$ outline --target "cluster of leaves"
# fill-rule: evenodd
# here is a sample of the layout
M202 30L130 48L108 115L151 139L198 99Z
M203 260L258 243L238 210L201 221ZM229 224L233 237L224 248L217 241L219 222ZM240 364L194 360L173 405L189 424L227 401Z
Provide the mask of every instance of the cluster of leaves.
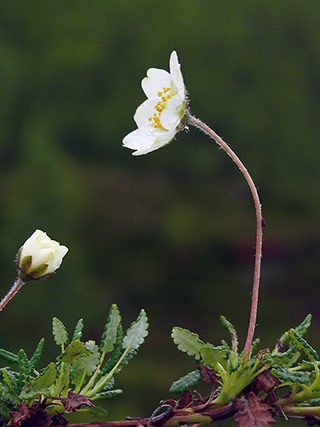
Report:
M44 368L37 370L44 347L44 339L40 340L33 354L30 358L22 348L17 354L0 348L0 358L8 365L0 369L0 418L7 421L17 408L29 407L40 402L46 402L47 411L62 412L71 412L83 405L91 406L93 401L112 397L119 394L123 391L115 388L115 375L121 371L137 352L148 333L148 320L145 311L141 310L139 316L124 333L121 321L121 315L117 306L112 304L99 344L93 340L81 341L83 333L83 319L79 320L70 339L64 324L58 319L53 317L53 337L61 351L55 361L51 362Z
M223 340L221 345L216 346L210 343L203 342L198 335L186 329L178 327L173 328L172 335L174 341L180 350L195 358L197 363L197 369L190 372L172 384L170 391L176 393L184 393L192 390L201 381L212 385L212 391L207 401L206 405L214 408L232 404L235 415L235 420L239 426L252 426L256 425L267 426L275 422L274 415L285 414L289 416L299 416L313 423L320 423L320 357L312 346L305 340L304 336L311 324L311 315L308 315L300 325L285 332L278 341L273 350L265 349L256 351L259 340L254 341L250 354L238 351L238 340L235 328L223 315L220 319L231 335L231 344ZM261 424L255 424L260 417Z
M201 340L198 335L186 329L178 327L173 328L172 337L179 350L184 352L191 356L195 357L199 366L203 366L211 368L214 373L214 383L219 385L219 394L214 398L214 403L221 404L225 404L231 401L239 395L254 379L254 378L267 369L265 363L266 351L261 351L254 355L253 354L260 340L253 342L251 358L244 351L238 352L238 340L236 331L233 325L222 315L220 319L223 326L227 328L231 337L231 341L230 346L226 341L222 341L221 345L216 346L210 343L206 343ZM188 390L198 384L203 376L203 369L200 368L193 371L184 376L172 384L170 391L178 393Z

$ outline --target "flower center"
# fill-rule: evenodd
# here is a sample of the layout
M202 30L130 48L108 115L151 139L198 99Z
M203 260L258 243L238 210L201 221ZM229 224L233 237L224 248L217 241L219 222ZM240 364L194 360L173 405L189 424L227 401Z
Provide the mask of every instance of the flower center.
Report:
M162 90L157 93L157 94L160 99L155 106L155 108L156 112L150 117L148 119L152 124L153 128L162 130L167 131L167 129L162 125L161 120L161 116L163 111L164 111L167 106L168 100L174 96L175 94L172 89L171 87L163 87Z

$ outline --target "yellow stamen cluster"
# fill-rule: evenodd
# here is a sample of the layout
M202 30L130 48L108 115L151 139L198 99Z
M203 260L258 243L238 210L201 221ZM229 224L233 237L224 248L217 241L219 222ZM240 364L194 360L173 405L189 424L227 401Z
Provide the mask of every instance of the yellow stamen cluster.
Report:
M155 105L155 109L156 111L148 120L153 123L153 127L156 129L166 130L168 129L165 129L161 122L161 115L162 113L165 109L167 105L168 100L174 96L175 95L171 87L163 87L162 90L157 93L158 97L162 100Z

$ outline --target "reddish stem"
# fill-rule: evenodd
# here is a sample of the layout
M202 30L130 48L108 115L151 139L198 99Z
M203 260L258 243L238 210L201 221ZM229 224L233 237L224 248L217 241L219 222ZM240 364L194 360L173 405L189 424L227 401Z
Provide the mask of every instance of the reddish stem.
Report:
M213 422L226 419L232 417L234 414L234 404L231 402L224 406L212 409L208 408L201 412L197 412L197 407L182 409L181 410L177 409L173 410L173 415L169 419L157 420L153 418L141 418L119 421L101 422L85 424L71 424L67 427L146 427L150 426L167 427L171 427L185 425L196 425L210 424Z
M16 280L11 288L4 298L1 300L0 305L0 310L1 312L4 308L10 301L18 292L21 289L25 282L22 279L18 274L18 276Z
M241 171L250 189L255 207L256 219L256 237L255 258L255 262L253 282L251 308L247 336L244 350L249 356L250 352L255 330L257 315L259 292L262 251L262 234L263 220L260 199L255 185L248 171L242 162L227 143L213 130L207 125L190 114L188 116L188 123L198 128L216 142L231 158Z

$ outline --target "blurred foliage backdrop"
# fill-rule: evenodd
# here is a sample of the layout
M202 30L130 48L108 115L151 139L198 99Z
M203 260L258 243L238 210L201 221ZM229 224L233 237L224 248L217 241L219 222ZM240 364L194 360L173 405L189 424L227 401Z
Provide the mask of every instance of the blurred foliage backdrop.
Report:
M145 99L139 83L149 67L167 68L170 51L176 48L181 61L193 113L209 123L230 142L254 176L262 198L266 223L258 334L269 347L283 330L299 322L307 312L314 313L313 343L320 345L320 273L319 180L320 176L319 113L320 5L318 0L241 0L192 0L151 1L83 0L71 1L2 0L0 4L0 161L1 293L5 293L15 276L13 258L20 244L38 227L71 248L57 275L48 281L28 285L1 315L1 345L16 350L21 346L31 349L41 336L50 337L52 315L72 326L80 316L85 318L88 334L98 338L109 306L113 302L119 303L128 324L142 306L148 311L151 322L151 334L139 356L123 373L119 386L125 387L125 394L107 405L112 417L149 414L161 398L167 397L171 382L192 367L192 361L176 351L169 335L172 325L180 325L198 331L204 339L219 341L223 337L217 317L222 313L239 326L244 341L246 330L253 265L254 215L250 195L242 177L227 156L196 130L178 135L177 141L164 149L141 158L132 158L130 151L121 147L122 138L135 127L132 117L136 107ZM55 347L49 337L46 348L54 355Z

